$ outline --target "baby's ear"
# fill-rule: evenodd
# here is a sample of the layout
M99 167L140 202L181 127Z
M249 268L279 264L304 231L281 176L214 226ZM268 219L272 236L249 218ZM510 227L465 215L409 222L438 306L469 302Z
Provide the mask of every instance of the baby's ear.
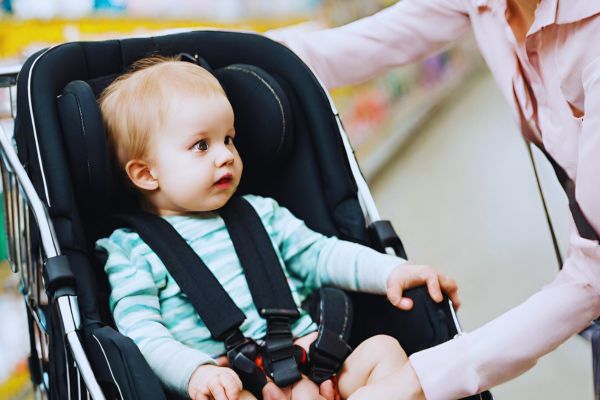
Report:
M158 181L151 173L149 164L145 161L137 159L135 159L127 162L125 166L125 170L129 178L136 187L143 190L152 191L158 189Z

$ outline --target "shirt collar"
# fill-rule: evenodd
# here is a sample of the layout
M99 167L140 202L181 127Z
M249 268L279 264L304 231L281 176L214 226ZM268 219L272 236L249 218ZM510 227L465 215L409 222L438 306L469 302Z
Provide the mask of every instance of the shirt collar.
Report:
M594 0L541 0L536 12L534 21L528 33L530 35L549 25L555 24L566 24L576 22L600 13L600 1Z
M556 23L560 24L564 24L576 22L600 13L600 1L594 0L580 0L576 1L554 0L557 1L556 19Z
M545 27L550 25L556 22L558 0L541 0L539 5L535 12L535 16L534 21L528 32L528 36L540 30Z
M596 0L541 0L535 15L534 21L529 31L528 36L538 31L542 28L554 24L564 24L576 22L600 13L600 1ZM497 3L506 4L506 0L472 0L473 4L478 8L491 8L493 3Z

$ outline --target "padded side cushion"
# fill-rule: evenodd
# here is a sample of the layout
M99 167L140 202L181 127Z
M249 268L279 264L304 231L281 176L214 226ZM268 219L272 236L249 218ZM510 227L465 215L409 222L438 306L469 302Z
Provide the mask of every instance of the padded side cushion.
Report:
M57 106L68 158L70 172L74 181L75 195L79 206L85 217L91 214L104 214L108 207L110 198L113 191L113 182L109 166L109 160L102 121L94 93L86 82L78 80L68 83L57 100Z
M257 170L276 167L284 162L291 152L293 141L293 116L290 104L286 94L277 81L269 74L259 67L243 64L233 64L217 70L215 74L224 88L231 103L235 114L236 146L246 166Z

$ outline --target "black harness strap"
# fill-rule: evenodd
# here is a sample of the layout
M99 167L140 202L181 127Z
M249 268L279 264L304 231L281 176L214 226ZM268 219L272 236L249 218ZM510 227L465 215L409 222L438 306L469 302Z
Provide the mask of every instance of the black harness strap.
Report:
M254 302L259 313L268 322L263 351L253 340L244 336L239 328L246 318L199 256L179 234L171 224L159 216L142 212L113 216L111 227L127 227L135 230L161 260L203 320L215 340L224 341L230 365L239 375L246 389L251 391L258 399L262 398L262 389L266 383L266 377L255 361L261 355L265 370L280 387L287 387L301 378L301 368L311 379L319 383L331 377L338 371L351 349L347 344L352 318L351 300L339 289L322 289L319 313L320 326L317 339L311 346L308 363L303 349L293 344L291 325L300 315L282 267L269 236L256 211L246 200L240 197L233 197L220 212L242 266Z
M588 221L582 211L575 197L575 183L569 177L565 171L543 147L539 146L538 147L544 154L551 164L560 183L567 196L569 203L569 207L573 217L576 226L580 236L586 239L600 241L600 236L594 229Z
M220 212L231 238L245 274L253 300L259 313L267 322L267 332L265 338L265 354L266 368L277 385L283 387L288 386L301 378L300 369L297 360L297 350L293 343L291 328L292 321L298 318L300 314L292 296L289 286L281 265L268 234L260 218L252 206L242 197L234 196Z
M126 215L119 215L113 218L121 222L120 226L126 226L136 231L148 246L157 254L203 320L215 340L224 341L231 331L240 326L246 317L235 304L205 264L169 222L158 216L148 213L139 212Z
M260 314L268 314L270 309L280 309L296 319L299 315L298 309L294 301L285 275L278 257L274 250L273 245L263 224L254 208L242 197L234 196L220 212L232 240L234 247L244 269L254 302Z

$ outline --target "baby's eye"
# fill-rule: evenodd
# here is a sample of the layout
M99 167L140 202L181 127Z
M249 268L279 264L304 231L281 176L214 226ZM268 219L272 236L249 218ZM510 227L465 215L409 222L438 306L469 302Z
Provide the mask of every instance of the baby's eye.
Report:
M234 140L232 136L226 136L224 144L225 143L227 145L233 144L233 140Z
M197 142L193 145L192 149L197 151L201 151L203 152L208 150L208 142L204 139Z

